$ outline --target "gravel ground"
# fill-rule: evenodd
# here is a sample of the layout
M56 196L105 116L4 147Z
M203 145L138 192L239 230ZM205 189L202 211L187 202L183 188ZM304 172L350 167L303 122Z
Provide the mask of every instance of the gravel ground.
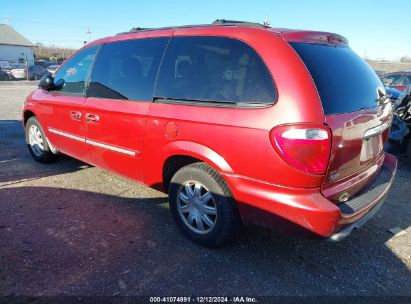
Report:
M45 165L34 162L27 151L20 119L22 103L25 97L33 88L28 86L0 86L0 295L216 295L411 295L411 210L410 205L411 171L401 158L396 180L385 204L378 214L361 229L348 238L337 243L304 239L269 231L256 227L245 227L236 241L222 248L213 250L200 247L187 240L177 231L169 212L166 195L67 157L62 157L53 164ZM395 236L387 230L397 226L406 231L405 235Z

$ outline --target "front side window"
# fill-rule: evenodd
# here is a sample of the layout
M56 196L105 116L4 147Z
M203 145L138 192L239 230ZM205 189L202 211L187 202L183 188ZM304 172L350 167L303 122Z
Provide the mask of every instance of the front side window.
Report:
M159 65L164 52L165 46L170 38L150 38L115 42L103 45L96 60L87 95L91 97L145 101L152 101L154 85L158 70Z
M63 93L85 95L86 83L90 74L91 69L98 46L93 46L87 48L80 51L76 54L55 74L54 79L54 83L63 80L64 82L63 86L57 89L58 93Z
M154 97L160 98L188 100L245 103L275 103L276 95L273 81L264 63L255 51L248 45L238 40L224 37L210 37L174 37L169 44L160 69Z

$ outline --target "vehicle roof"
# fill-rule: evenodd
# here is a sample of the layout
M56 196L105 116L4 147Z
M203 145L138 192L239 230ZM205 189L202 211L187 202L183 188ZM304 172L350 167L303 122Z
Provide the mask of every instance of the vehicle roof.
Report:
M136 27L127 32L123 32L116 35L104 38L91 42L90 45L95 44L110 42L128 39L150 37L172 36L174 32L183 30L186 35L190 35L190 31L194 31L201 28L209 30L214 30L218 31L225 28L234 28L249 32L258 31L268 31L280 36L285 40L289 42L301 42L316 43L338 45L348 45L348 40L344 37L340 35L328 32L303 30L283 28L275 28L264 24L242 21L237 21L221 19L217 19L212 24L187 25L156 28L146 28Z

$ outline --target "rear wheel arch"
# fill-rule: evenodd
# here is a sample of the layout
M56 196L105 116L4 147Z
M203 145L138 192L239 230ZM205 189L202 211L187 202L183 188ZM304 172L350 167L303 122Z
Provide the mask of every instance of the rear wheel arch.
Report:
M177 171L186 166L194 163L201 162L202 162L202 160L187 155L177 154L179 155L174 155L167 158L163 164L162 177L164 190L168 191L168 188L170 184L170 181Z
M204 159L198 158L185 154L177 154L169 157L165 160L163 164L162 175L162 182L164 190L168 191L168 189L171 180L177 171L186 166L196 163L203 163L207 165L217 172L222 172L212 163ZM226 180L227 186L229 183Z
M194 163L201 162L205 163L218 172L223 172L234 173L231 167L222 156L209 148L197 143L178 141L169 144L165 147L163 156L165 155L162 162L162 178L163 188L167 191L170 182L174 174L183 167Z
M224 178L215 169L205 162L195 162L179 169L172 178L169 187L169 198L170 210L177 225L183 233L186 236L193 241L204 246L215 247L222 245L232 239L238 231L241 225L241 219L237 205L229 187ZM208 199L203 200L207 195ZM188 188L192 191L184 190Z

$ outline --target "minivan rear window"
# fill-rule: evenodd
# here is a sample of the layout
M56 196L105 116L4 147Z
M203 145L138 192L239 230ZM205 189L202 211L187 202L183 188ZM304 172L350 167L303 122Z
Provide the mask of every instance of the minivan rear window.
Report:
M356 111L377 106L377 87L383 87L381 82L373 70L367 63L348 47L334 46L314 44L298 42L291 42L290 44L298 54L305 64L313 79L317 88L322 104L325 115L344 113Z

